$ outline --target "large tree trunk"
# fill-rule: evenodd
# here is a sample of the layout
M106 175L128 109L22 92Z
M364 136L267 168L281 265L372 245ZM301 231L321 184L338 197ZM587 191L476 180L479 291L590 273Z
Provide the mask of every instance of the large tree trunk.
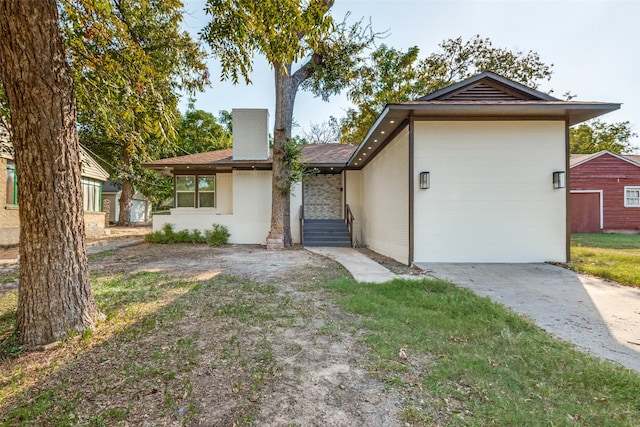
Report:
M124 177L122 181L122 190L119 202L119 211L118 226L132 226L131 217L131 211L133 203L133 199L135 191L129 177ZM132 162L128 144L124 144L122 151L122 156L124 168L127 171L132 170Z
M276 99L273 150L272 204L271 228L267 237L267 249L290 248L292 244L290 224L290 192L288 188L282 189L288 179L286 173L283 169L283 160L282 149L283 145L291 136L294 103L297 90L297 86L292 79L290 65L274 64Z
M17 327L20 341L28 346L43 345L66 337L70 331L90 328L99 314L91 294L86 254L80 173L81 169L76 120L75 96L72 76L66 59L58 22L57 6L54 0L0 0L0 75L9 101L16 164L19 177L18 194L20 225L20 281L17 316Z

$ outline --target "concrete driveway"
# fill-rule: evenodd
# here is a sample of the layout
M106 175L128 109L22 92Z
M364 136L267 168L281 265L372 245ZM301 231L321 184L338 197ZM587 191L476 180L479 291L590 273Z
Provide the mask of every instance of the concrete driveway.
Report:
M575 344L578 348L617 362L626 367L640 372L640 289L621 286L596 278L578 274L562 268L546 264L470 264L418 263L419 267L432 276L449 281L473 291L532 319L536 324L556 336Z

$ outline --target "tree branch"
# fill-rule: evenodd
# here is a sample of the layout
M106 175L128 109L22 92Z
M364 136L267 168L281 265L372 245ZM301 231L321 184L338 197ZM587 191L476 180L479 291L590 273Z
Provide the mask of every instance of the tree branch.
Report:
M292 84L296 88L300 86L303 82L312 76L318 66L322 66L324 62L322 54L317 53L313 53L312 57L303 65L292 75Z

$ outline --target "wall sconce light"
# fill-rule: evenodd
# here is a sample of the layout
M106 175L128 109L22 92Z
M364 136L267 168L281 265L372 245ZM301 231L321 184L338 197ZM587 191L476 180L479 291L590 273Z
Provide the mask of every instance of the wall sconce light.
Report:
M419 176L420 178L419 183L420 189L429 189L430 187L430 173L428 172L421 172Z
M553 187L554 189L558 189L565 188L566 184L565 172L563 171L555 171L557 172L553 172Z

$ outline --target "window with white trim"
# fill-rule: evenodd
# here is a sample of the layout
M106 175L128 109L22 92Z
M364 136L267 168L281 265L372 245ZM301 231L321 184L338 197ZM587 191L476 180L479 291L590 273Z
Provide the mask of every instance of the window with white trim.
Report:
M195 187L196 177L193 175L187 175L183 176L176 176L176 181L175 185L176 191L176 207L195 207Z
M203 207L214 208L215 206L215 176L198 176L198 207L203 208Z
M81 180L82 189L83 205L83 209L86 211L97 212L101 212L102 200L102 182L97 180L83 177Z
M175 178L175 193L176 207L181 207L214 208L216 204L215 201L215 175L177 175Z
M6 168L6 199L5 204L7 205L14 206L18 205L17 177L16 169L14 163L7 163Z
M625 192L624 207L640 207L640 186L624 186Z

